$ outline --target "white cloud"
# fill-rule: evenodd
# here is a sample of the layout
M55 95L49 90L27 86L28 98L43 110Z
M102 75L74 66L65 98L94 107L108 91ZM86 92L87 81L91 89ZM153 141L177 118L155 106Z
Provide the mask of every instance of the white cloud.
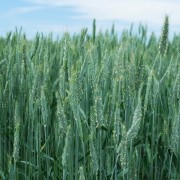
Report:
M13 17L14 16L21 14L28 13L42 9L42 6L33 6L31 7L22 7L10 9L10 10L3 14L1 14L1 18Z
M50 6L62 6L69 5L74 7L75 9L84 14L83 16L79 16L73 17L79 19L83 18L88 19L96 18L98 20L124 20L134 22L138 22L158 24L160 23L162 24L165 14L168 14L170 17L170 22L173 26L174 25L180 24L180 4L178 1L172 0L171 1L165 0L125 0L127 1L121 0L92 0L88 1L76 0L28 0L30 1L37 4L42 4Z

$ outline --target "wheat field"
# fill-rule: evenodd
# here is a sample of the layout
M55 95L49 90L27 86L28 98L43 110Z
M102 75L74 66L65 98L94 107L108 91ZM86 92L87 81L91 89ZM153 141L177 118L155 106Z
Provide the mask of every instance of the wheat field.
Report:
M44 180L58 179L69 180L149 180L180 180L180 36L176 35L170 41L168 37L169 29L168 15L166 16L162 28L161 36L157 37L153 32L148 38L146 27L140 25L138 32L134 33L130 30L124 30L119 38L114 25L111 30L104 33L96 31L96 23L94 19L92 33L85 28L78 34L72 35L67 32L60 38L53 40L52 35L47 36L37 33L34 39L28 40L22 31L9 32L6 37L0 37L0 179L25 180L37 179Z

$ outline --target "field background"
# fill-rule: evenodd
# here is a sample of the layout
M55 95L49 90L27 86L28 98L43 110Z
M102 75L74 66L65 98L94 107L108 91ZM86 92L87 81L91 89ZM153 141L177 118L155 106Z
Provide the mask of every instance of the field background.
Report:
M1 179L80 179L98 179L102 180L109 179L151 179L155 180L166 179L180 179L180 173L180 44L180 36L175 35L170 42L168 39L169 23L166 15L160 38L153 33L148 37L146 28L140 25L137 33L125 30L119 38L113 25L111 31L104 32L96 32L96 21L93 22L93 31L89 32L87 28L75 35L65 33L61 39L53 40L52 35L46 36L38 33L33 40L27 40L26 35L18 31L9 34L4 38L0 37L0 171Z

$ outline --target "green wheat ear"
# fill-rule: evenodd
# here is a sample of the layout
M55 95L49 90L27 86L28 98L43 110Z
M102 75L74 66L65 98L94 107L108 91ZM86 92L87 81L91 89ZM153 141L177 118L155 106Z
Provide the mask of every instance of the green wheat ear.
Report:
M178 41L178 48L177 46L178 53L178 57L180 57L180 38Z
M14 137L13 152L13 157L15 162L17 162L19 158L19 150L20 136L19 138L20 132L20 117L19 104L20 103L16 102L15 107L14 123L15 129Z
M79 180L85 180L84 172L83 167L84 166L80 166L79 169Z
M95 43L96 35L96 20L94 18L93 23L93 43Z
M62 164L65 169L67 166L68 166L70 153L71 145L71 134L72 128L71 130L71 125L69 125L67 131L65 141L65 143L62 156Z
M167 15L166 14L164 24L162 29L159 45L159 51L161 55L165 55L167 51L168 45L168 40L169 26L169 19Z

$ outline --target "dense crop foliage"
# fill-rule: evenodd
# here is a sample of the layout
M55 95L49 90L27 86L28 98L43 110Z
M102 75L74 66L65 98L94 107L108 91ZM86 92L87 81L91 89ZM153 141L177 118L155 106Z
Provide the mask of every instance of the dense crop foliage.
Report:
M119 39L113 26L111 32L97 33L95 20L93 24L93 30L91 34L84 28L79 35L70 36L67 32L61 39L53 41L51 35L47 38L38 33L32 41L27 40L25 35L18 32L7 34L6 38L0 38L0 179L70 179L74 180L97 179L103 180L110 179L150 179L154 180L167 179L180 179L180 37L175 35L172 41L168 41L168 18L166 16L160 39L153 34L147 39L146 28L139 26L139 33L134 34L130 31L124 31Z

